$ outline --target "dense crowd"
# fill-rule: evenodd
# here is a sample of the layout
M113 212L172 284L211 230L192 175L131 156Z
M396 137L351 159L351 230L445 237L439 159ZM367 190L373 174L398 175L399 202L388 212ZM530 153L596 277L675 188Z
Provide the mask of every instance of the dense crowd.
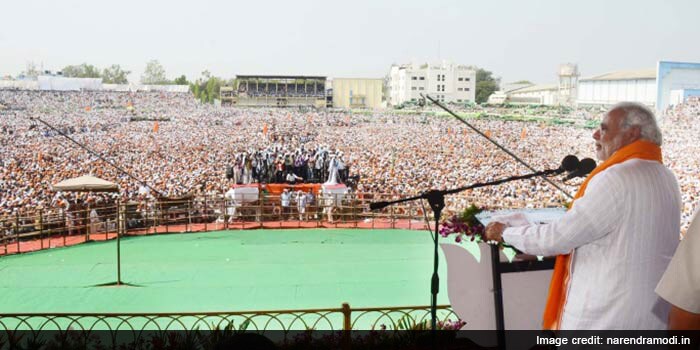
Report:
M0 103L7 108L0 112L0 164L0 210L4 215L41 208L51 208L101 199L86 195L57 194L51 191L50 185L69 178L89 174L120 184L122 199L137 200L155 196L150 186L165 196L178 196L188 193L222 195L235 183L258 182L325 182L336 176L335 181L358 179L354 190L359 193L384 193L396 196L410 195L431 189L451 188L530 172L525 167L455 120L447 117L383 112L364 114L313 110L224 108L197 102L190 94L151 92L49 92L0 90ZM515 122L496 119L472 119L471 123L511 150L537 169L557 168L564 155L573 154L581 158L594 156L593 130L565 125L552 125L542 122ZM684 222L688 221L700 192L698 176L700 150L694 138L698 133L699 98L694 98L668 111L664 124L664 160L679 178L684 198ZM558 206L570 200L540 178L478 189L448 199L448 209L457 210L471 203L492 208ZM115 169L31 117L40 118L138 178L142 183ZM590 119L596 117L593 112L571 111L572 117ZM572 194L578 179L563 187Z

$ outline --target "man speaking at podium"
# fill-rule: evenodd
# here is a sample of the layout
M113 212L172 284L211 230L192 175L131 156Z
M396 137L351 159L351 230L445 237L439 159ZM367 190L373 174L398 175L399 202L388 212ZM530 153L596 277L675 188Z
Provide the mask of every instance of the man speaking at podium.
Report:
M543 318L543 328L554 329L665 329L670 305L653 293L679 242L681 199L679 186L674 175L662 162L661 144L662 137L652 112L640 103L623 102L612 107L605 115L598 130L593 134L598 159L602 161L585 180L576 194L571 209L560 219L552 223L507 228L503 223L493 222L485 230L486 239L504 242L528 254L557 257Z

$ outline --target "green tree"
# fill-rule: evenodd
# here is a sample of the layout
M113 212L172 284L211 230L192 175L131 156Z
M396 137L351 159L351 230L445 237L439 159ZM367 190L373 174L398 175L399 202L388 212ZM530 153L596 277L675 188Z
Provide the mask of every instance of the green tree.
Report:
M221 83L220 79L219 79L215 77L211 77L207 82L206 87L207 97L208 97L207 101L211 103L213 103L215 99L219 99L220 97L220 89Z
M114 64L109 67L104 69L102 74L103 82L109 84L128 84L127 76L132 72L123 70L119 65Z
M190 84L185 75L181 75L181 76L177 78L174 80L174 84L179 85L190 85Z
M491 94L499 89L499 85L497 79L493 77L493 73L489 71L485 70L481 68L476 68L476 103L482 103L486 102Z
M79 65L70 65L63 68L62 72L63 76L67 77L84 78L101 78L102 76L99 69L91 64L83 63Z
M152 60L147 63L144 73L141 77L141 83L144 84L151 85L168 84L169 82L166 77L165 71L163 67L158 60Z
M200 97L200 91L199 84L195 83L191 83L193 84L190 84L190 91L192 92L196 99L199 99Z

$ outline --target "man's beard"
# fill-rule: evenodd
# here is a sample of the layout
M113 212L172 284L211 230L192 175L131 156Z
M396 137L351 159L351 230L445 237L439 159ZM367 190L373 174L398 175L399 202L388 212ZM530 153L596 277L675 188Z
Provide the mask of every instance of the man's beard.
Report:
M607 148L601 144L601 149L597 152L597 156L599 160L604 161L609 158L622 147L623 135L619 133L611 142ZM608 150L613 150L607 152L607 156L602 153Z

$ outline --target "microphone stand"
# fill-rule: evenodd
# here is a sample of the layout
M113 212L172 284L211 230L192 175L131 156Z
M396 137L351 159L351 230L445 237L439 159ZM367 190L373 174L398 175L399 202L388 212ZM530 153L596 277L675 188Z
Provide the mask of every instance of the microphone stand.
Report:
M431 321L433 341L435 345L436 338L437 314L436 316L437 304L437 296L439 292L438 259L438 242L439 232L438 227L442 211L445 206L445 195L454 194L470 189L496 185L512 181L525 179L542 176L558 174L564 172L563 168L552 170L546 170L518 176L514 176L483 183L478 183L453 189L445 190L431 190L416 196L390 201L383 201L370 203L370 209L373 210L381 209L391 205L421 199L427 199L433 212L435 224L433 241L434 245L433 273L431 280Z

